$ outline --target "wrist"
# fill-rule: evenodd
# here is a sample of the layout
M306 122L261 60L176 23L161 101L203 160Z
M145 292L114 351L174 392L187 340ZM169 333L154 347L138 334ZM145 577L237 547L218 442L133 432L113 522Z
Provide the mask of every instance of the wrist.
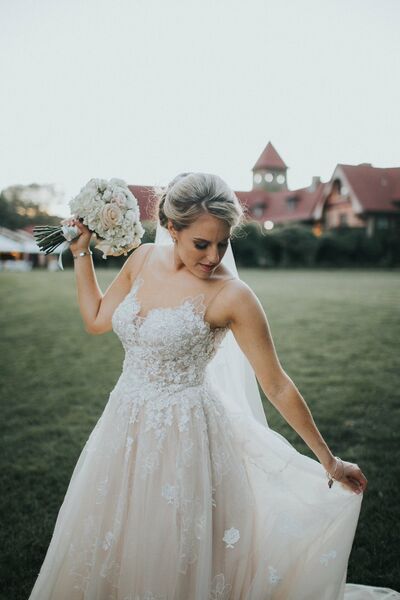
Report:
M343 479L345 472L345 466L343 460L339 457L335 457L336 463L332 470L326 471L326 475L328 478L328 487L331 488L334 481L340 481Z
M90 256L93 254L91 250L88 248L84 249L79 249L75 251L72 251L72 255L74 260L75 260L81 257Z
M335 456L329 451L328 451L321 457L319 457L319 461L326 471L330 472L334 469L337 463L337 460Z

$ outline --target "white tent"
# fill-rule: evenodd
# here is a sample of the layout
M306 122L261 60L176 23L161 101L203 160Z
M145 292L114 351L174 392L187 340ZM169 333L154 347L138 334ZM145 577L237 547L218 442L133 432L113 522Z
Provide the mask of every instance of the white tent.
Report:
M4 227L0 227L0 252L21 252L27 254L40 254L41 251L36 243L34 236L26 231L20 229L18 230L11 230ZM58 255L60 251L58 247L53 253Z
M18 242L12 239L1 234L0 235L0 252L6 253L15 252L24 252L23 245Z

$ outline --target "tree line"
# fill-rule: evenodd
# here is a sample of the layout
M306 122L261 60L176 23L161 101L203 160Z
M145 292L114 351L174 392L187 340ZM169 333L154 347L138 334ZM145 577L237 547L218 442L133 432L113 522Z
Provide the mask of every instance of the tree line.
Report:
M326 231L317 236L312 230L311 225L295 224L277 225L271 230L265 230L259 222L249 221L244 223L234 231L231 244L238 267L268 268L343 267L350 266L395 267L400 266L400 233L394 230L378 231L372 236L367 236L366 228L354 228L343 226ZM0 191L0 225L13 230L39 224L60 224L61 217L50 215L34 202L21 199L18 194L7 196ZM104 261L100 252L95 251L93 255L95 263L104 267L120 267L127 257L110 257ZM154 222L142 221L145 232L141 243L154 241L156 228ZM63 264L67 267L73 264L70 251L63 254Z

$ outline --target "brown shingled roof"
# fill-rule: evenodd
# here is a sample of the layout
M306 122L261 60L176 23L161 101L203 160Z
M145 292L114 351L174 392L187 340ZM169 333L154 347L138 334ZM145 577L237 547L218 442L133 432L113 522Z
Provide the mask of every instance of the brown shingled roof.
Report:
M270 220L276 223L292 221L307 221L313 219L313 212L315 207L325 192L327 184L320 182L314 190L306 188L290 191L267 192L263 190L240 191L235 193L244 207L245 213L248 214L248 210L256 205L266 204L263 215L258 219L263 220ZM296 198L296 203L294 208L289 208L288 203L288 198Z
M270 141L268 143L264 150L258 159L252 170L265 169L263 168L284 169L288 168Z
M308 187L295 190L287 190L268 192L262 189L255 189L248 191L239 191L235 192L242 204L249 218L262 221L270 220L276 223L282 223L292 221L313 221L316 207L324 203L326 197L329 193L332 185L332 181L324 183L320 182L314 187ZM376 168L368 164L352 165L338 164L361 207L363 212L399 212L400 190L400 167L388 168ZM153 220L155 201L152 196L153 186L130 185L129 187L137 199L139 204L141 220ZM262 216L256 217L249 213L248 209L256 205L265 205ZM296 198L294 207L290 209L287 198ZM264 151L258 162L266 155ZM266 149L270 147L275 152L270 142ZM281 165L285 165L282 160Z
M303 220L310 220L314 209L316 205L320 200L326 184L320 183L313 192L308 188L304 188L292 191L268 192L261 190L241 191L235 192L241 203L244 208L245 213L248 213L248 209L260 204L265 204L266 206L264 213L260 219L265 220L269 219L276 223L281 222ZM152 194L153 186L148 186L128 185L129 188L137 199L139 206L141 220L153 220L155 204ZM289 209L287 203L287 197L293 197L297 198L295 208ZM249 218L255 218L249 214Z
M353 191L357 197L364 210L372 212L379 211L398 212L398 209L392 200L400 200L400 167L388 168L380 168L374 167L368 164L353 165L339 164L345 175Z

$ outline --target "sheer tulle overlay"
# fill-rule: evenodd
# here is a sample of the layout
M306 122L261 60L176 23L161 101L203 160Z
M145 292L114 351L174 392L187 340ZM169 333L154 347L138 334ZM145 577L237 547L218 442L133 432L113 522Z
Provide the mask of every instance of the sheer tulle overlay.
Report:
M138 276L130 292L113 314L113 328L126 350L122 373L78 460L56 522L50 545L29 600L336 600L395 599L400 595L392 590L345 584L347 565L363 498L335 483L330 490L321 464L297 452L284 437L243 414L226 413L221 390L214 386L206 370L228 330L224 328L212 329L205 319L204 295L185 298L178 307L153 309L144 317L139 316L140 307L136 292L143 279Z

